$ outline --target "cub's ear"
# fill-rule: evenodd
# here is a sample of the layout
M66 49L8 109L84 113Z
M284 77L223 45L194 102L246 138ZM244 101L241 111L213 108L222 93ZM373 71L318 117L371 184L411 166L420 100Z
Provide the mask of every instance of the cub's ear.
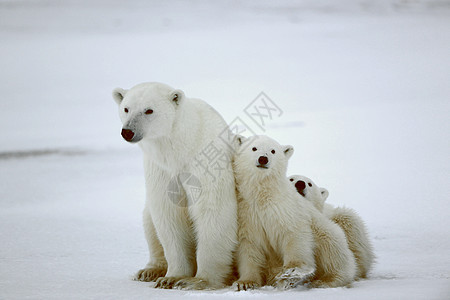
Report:
M121 88L115 88L112 93L113 97L113 98L118 105L120 105L120 104L125 96L125 95L127 92L128 91Z
M236 134L235 139L237 146L241 146L249 139L241 135L237 135Z
M232 144L236 153L240 153L244 147L242 147L248 140L249 139L241 135L237 134L235 135L233 134L232 140ZM232 134L232 133L228 133L231 134Z
M286 146L282 146L284 154L285 154L288 159L291 157L294 151L294 150L293 146L289 145L284 145Z
M328 198L329 194L328 190L325 188L320 188L320 192L322 196L322 198L324 201Z
M182 102L185 97L184 92L182 90L176 89L170 95L170 100L174 102L175 104L180 105L178 104Z

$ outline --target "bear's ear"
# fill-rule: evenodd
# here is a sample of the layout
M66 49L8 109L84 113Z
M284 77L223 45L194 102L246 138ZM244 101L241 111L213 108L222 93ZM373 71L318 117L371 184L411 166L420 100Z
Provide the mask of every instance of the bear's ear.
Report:
M328 198L329 194L328 190L325 188L320 188L320 192L322 197L324 201Z
M174 102L174 103L178 105L184 98L185 96L183 91L178 89L175 89L170 95L170 100Z
M289 159L292 155L294 151L294 150L293 146L289 145L284 145L286 146L282 146L284 154L285 154L285 156Z
M235 139L237 146L241 146L249 139L241 135L237 135L236 134Z
M127 91L121 88L115 88L112 93L113 97L113 98L118 105L120 105L120 104L125 96L125 95Z
M245 137L241 135L237 134L235 135L233 135L232 142L233 148L234 146L234 151L239 152L243 149L242 145L245 144L248 139L248 138Z

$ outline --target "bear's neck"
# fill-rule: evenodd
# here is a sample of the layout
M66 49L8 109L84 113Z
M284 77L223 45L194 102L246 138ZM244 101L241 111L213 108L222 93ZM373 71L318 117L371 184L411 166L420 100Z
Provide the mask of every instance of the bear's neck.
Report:
M180 105L177 115L178 122L174 124L169 134L168 135L155 138L143 140L139 144L144 153L144 160L160 167L168 171L177 173L184 169L186 165L190 163L203 145L208 139L202 136L203 130L201 118L193 120L189 120L189 111L185 112L186 108L184 105ZM201 141L201 143L192 143L192 141ZM185 125L189 123L189 127Z
M173 148L172 142L170 138L164 137L160 137L156 138L142 141L139 144L143 152L144 156L144 166L150 165L158 166L162 169L173 170L173 165L177 164L174 153Z
M276 198L280 195L285 193L286 189L287 180L283 174L275 174L268 176L263 177L257 176L252 176L248 174L236 174L236 181L239 193L241 194L242 198L252 201L270 201L270 199Z

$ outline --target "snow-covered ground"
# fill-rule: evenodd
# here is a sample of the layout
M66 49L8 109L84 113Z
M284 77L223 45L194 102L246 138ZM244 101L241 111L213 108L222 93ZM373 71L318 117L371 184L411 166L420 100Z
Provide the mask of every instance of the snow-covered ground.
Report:
M450 175L450 8L450 1L439 0L243 1L112 1L0 0L0 89L3 95L0 107L0 299L177 299L273 299L450 299L450 206L447 192ZM263 133L244 113L244 108L263 90L284 112L267 123L264 133L295 147L288 173L307 175L330 191L329 203L354 207L367 221L378 259L369 279L357 282L350 288L278 291L269 288L239 293L229 290L194 292L152 289L152 284L132 281L130 276L145 264L148 256L141 223L144 189L140 149L122 140L116 106L111 97L111 90L117 86L127 88L142 81L161 81L184 90L187 95L208 100L230 123L239 116L257 133Z

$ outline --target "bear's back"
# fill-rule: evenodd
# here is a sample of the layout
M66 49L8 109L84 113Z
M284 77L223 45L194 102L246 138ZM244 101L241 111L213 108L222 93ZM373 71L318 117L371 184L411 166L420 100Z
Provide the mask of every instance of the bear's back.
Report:
M228 125L223 118L213 107L203 100L195 98L186 98L182 110L180 119L177 125L181 135L177 137L181 139L186 139L185 132L187 129L191 138L195 140L196 147L201 149L207 147L213 140L217 146L222 147L221 138L226 138L227 136Z

